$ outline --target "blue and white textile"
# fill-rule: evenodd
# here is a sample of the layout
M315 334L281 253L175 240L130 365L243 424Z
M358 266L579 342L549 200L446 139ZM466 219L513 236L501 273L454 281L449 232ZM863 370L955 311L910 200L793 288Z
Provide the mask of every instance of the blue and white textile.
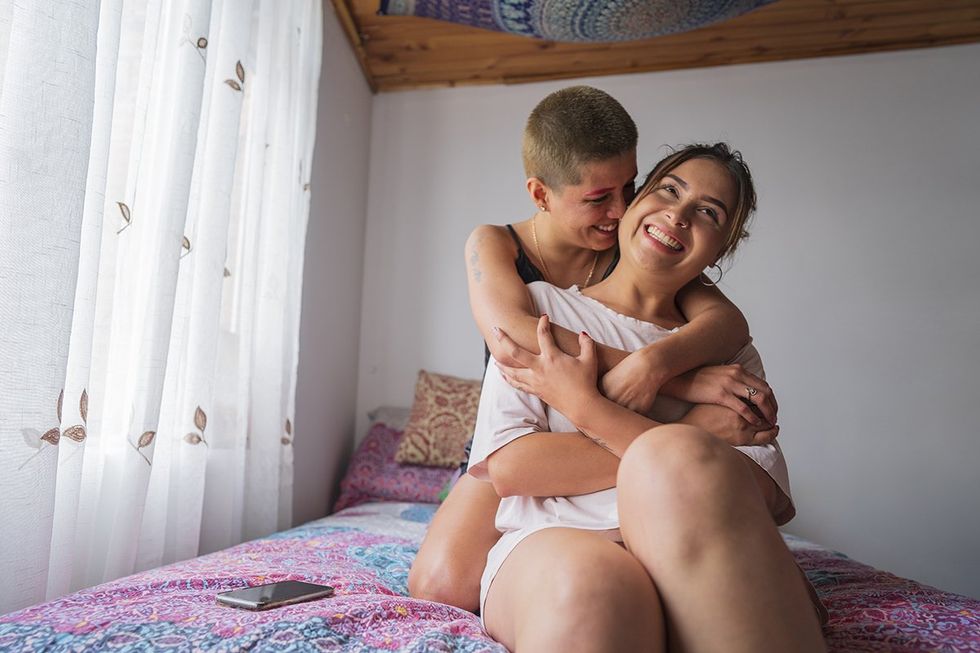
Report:
M770 3L775 0L691 0L680 2L672 0L465 0L454 2L440 0L382 0L380 13L386 15L416 16L437 19L474 27L555 41L582 42L607 42L636 40L697 29L713 23L729 19Z

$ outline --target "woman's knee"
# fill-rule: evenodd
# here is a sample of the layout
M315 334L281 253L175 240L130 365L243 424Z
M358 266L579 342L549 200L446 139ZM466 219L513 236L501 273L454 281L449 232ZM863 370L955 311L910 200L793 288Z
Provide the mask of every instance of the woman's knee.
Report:
M653 429L640 436L627 450L620 465L618 480L618 498L624 534L637 533L637 522L649 522L646 526L657 529L661 534L686 539L685 533L698 534L714 528L724 529L739 511L733 509L734 503L756 495L754 479L738 451L703 430L683 425L670 425Z
M448 497L440 507L430 525L408 576L408 589L412 597L448 604L471 611L478 610L480 580L488 552L500 537L494 525L494 517L499 500L488 484L469 477L462 477Z
M727 476L726 472L739 464L738 454L728 445L700 428L678 424L669 424L652 429L637 437L625 453L621 462L617 481L620 491L642 490L655 492L659 489L669 496L676 498L677 492L686 486L703 487L705 480L715 480Z
M417 559L411 568L408 577L409 594L415 598L446 604L469 611L475 612L479 607L479 589L481 568L474 568L461 565L450 555L432 555L422 559Z

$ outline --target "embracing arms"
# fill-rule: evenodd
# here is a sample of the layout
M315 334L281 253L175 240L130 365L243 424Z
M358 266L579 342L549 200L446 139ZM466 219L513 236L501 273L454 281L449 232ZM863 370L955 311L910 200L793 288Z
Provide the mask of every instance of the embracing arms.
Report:
M491 454L487 461L488 476L499 496L573 496L595 492L615 486L620 457L627 446L638 435L659 423L628 410L600 396L595 401L582 405L595 411L579 418L589 436L579 432L537 432L513 441ZM694 407L679 422L698 426L713 433L726 428L730 432L744 431L744 442L751 443L756 434L747 423L730 410L721 406L698 405ZM613 442L617 437L620 452L616 453ZM618 434L604 439L603 433ZM769 443L770 438L757 444Z
M711 393L710 389L697 383L698 379L691 377L681 383L678 377L704 365L719 365L728 360L749 341L748 325L742 313L717 288L705 286L695 279L678 294L678 305L689 322L671 337L646 346L630 354L615 350L616 364L611 370L602 367L600 344L600 386L606 396L626 407L642 412L648 410L658 393L695 403L712 402L724 403L725 396ZM738 412L742 408L729 401L727 405ZM768 417L774 424L775 413ZM567 354L578 354L563 348Z
M499 448L486 459L489 477L501 495L552 496L568 496L605 489L614 485L619 458L638 435L660 423L620 406L601 395L595 387L596 359L593 341L585 333L578 336L582 351L578 357L569 356L556 347L550 335L548 318L543 315L537 326L540 354L534 354L523 349L503 332L498 332L500 344L523 365L520 369L501 366L487 374L496 383L507 382L524 397L533 391L533 408L541 410L547 403L588 436L589 440L576 434L535 432L532 437L522 437ZM678 421L701 427L733 445L764 444L770 443L775 434L759 433L731 410L717 405L697 405ZM536 440L559 437L570 443L589 442L599 451L586 451L574 455L588 455L591 465L580 481L572 474L542 474L528 455ZM740 353L740 358L762 375L761 363L754 349L749 347ZM540 427L548 424L541 418ZM558 483L564 484L558 493Z
M596 344L595 355L598 370L608 370L621 363L616 376L607 375L603 388L607 395L642 411L649 408L664 377L709 361L729 359L748 338L742 315L717 290L700 286L683 290L679 298L682 309L693 321L668 339L632 354ZM478 326L495 358L511 365L520 365L509 353L511 347L495 336L496 327L513 337L513 346L538 354L538 317L527 288L516 269L514 243L506 228L485 225L475 229L466 243L466 264L471 308ZM521 437L507 445L505 455L494 454L495 487L501 496L512 494L539 496L568 496L596 491L613 486L619 459L577 431L565 433L536 433L534 438ZM775 405L767 385L735 366L698 369L667 384L678 396L694 403L716 403L720 405L699 407L691 416L701 413L713 419L711 432L725 432L745 444L758 435L770 442L776 431L737 398L748 381L759 388L760 414L775 419ZM551 326L556 345L573 356L580 355L579 336L563 327ZM733 314L737 323L733 329L726 324ZM626 397L638 385L644 390Z
M725 406L738 413L748 422L762 428L776 423L776 405L770 388L739 370L732 370L733 378L719 386L720 378L699 374L698 366L718 364L731 358L748 340L748 327L740 311L716 289L703 286L696 279L679 294L679 304L690 323L671 337L630 354L604 345L596 345L596 357L603 393L615 402L641 412L648 410L659 392L694 403L714 403ZM484 224L474 230L467 241L465 250L470 305L477 325L495 359L510 365L517 365L492 334L495 327L505 331L522 349L539 354L536 330L538 317L527 289L515 268L513 241L505 229ZM578 335L558 325L551 328L557 346L570 355L577 356L579 351ZM760 391L754 400L762 419L738 399L748 381Z

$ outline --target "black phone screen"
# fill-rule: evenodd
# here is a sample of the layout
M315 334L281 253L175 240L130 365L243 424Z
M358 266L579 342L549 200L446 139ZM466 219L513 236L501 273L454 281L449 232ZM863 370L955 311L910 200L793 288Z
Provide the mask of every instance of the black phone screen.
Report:
M224 595L247 603L253 603L258 606L288 602L303 597L311 598L329 596L333 591L332 587L297 581L283 581L224 593Z

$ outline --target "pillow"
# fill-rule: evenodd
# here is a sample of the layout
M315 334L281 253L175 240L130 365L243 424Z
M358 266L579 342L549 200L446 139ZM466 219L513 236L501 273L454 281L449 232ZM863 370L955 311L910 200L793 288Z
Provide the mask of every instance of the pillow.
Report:
M367 435L354 453L347 471L340 485L341 493L334 506L334 511L371 501L404 501L438 503L441 492L453 475L453 470L440 468L398 464L393 458L403 434L402 431L377 421L371 427Z
M413 406L405 433L394 459L400 463L456 468L464 459L466 443L472 438L480 397L481 381L465 379L420 370L417 382Z

